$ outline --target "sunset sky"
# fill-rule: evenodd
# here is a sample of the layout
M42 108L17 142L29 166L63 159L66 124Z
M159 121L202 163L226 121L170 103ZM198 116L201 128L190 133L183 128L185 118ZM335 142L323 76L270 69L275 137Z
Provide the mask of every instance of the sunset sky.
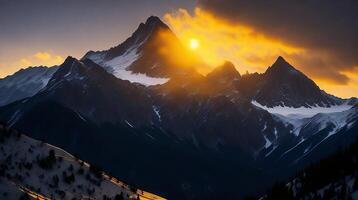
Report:
M80 58L89 50L96 50L107 49L120 43L132 34L138 25L151 15L159 16L169 25L185 45L193 45L193 39L197 48L192 49L197 53L210 65L214 67L226 60L232 61L241 73L264 72L266 68L272 64L280 54L292 64L311 78L323 89L335 95L342 97L358 96L358 2L353 0L290 1L236 0L177 0L75 0L0 0L0 78L10 74L23 67L39 65L45 65L49 66L59 64L69 55Z

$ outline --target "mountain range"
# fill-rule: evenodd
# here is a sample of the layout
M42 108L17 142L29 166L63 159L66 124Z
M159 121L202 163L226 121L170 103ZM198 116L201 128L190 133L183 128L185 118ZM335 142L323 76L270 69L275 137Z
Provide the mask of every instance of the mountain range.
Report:
M251 194L260 194L275 181L284 180L309 164L317 161L352 143L358 135L358 102L356 98L344 99L333 96L320 89L315 82L287 62L283 57L279 57L264 73L257 73L240 75L233 64L228 61L214 69L205 76L198 72L209 67L199 56L182 45L180 41L158 17L151 17L144 23L140 24L132 36L119 45L103 51L89 51L80 59L69 57L59 66L47 68L39 67L27 68L0 80L0 95L4 100L0 109L0 120L34 138L57 146L97 165L126 182L170 199L239 199Z

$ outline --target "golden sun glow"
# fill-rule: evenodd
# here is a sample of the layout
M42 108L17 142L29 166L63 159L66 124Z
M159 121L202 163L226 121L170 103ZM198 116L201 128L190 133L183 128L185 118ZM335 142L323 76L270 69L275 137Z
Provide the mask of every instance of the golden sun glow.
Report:
M190 40L190 48L194 50L198 48L199 46L199 41L198 40L193 38L193 39Z
M38 52L34 54L21 58L11 63L8 63L6 68L1 66L0 67L0 78L4 77L15 72L19 70L19 67L24 68L31 66L52 66L61 64L64 60L64 59L65 58L60 55L54 54L51 52L47 52L43 51L45 52Z
M189 47L193 50L199 47L200 51L195 52L200 55L204 61L213 67L221 64L226 60L230 60L237 66L239 71L242 73L246 71L253 72L262 72L280 55L285 56L293 54L298 54L304 51L303 49L285 44L282 42L268 37L255 31L251 28L246 26L235 24L230 24L213 16L209 13L197 8L192 16L187 10L179 9L177 12L164 15L164 19L184 44L189 44Z
M296 57L302 57L307 58L312 54L306 49L288 44L276 38L272 38L257 31L252 28L242 24L233 24L215 17L210 13L200 9L196 8L193 14L184 9L180 9L173 13L168 13L163 17L166 22L184 44L188 44L190 49L194 50L200 46L200 51L195 51L203 60L213 68L221 64L226 60L233 62L241 74L247 71L251 73L256 72L264 72L276 59L280 54L293 65L297 67L301 70L305 68L314 67L316 65L306 66L298 61ZM304 71L308 75L316 81L322 89L345 98L351 96L358 91L357 76L344 72L350 79L349 87L346 85L339 85L327 82L321 78ZM204 74L209 71L198 71Z

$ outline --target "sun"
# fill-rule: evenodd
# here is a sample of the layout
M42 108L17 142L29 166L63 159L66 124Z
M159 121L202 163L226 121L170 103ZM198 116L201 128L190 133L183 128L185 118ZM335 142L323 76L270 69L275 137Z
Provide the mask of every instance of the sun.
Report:
M194 50L198 48L199 46L199 41L196 39L191 39L190 42L190 48Z

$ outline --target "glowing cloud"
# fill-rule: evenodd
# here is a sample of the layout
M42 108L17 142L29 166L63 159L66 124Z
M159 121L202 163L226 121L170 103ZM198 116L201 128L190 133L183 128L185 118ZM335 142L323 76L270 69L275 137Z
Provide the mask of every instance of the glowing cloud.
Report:
M33 56L40 60L45 60L43 61L51 59L51 55L49 53L45 52L39 52L37 53Z
M343 64L335 59L329 54L323 51L319 51L296 46L283 41L278 38L271 38L264 34L259 32L252 27L238 23L233 23L216 17L209 12L196 8L191 15L187 10L181 9L173 13L167 13L164 17L165 21L182 41L185 44L191 44L191 40L194 38L200 41L200 48L195 51L198 54L212 67L222 64L225 60L229 60L233 62L241 73L250 72L264 72L276 59L280 55L286 59L293 65L313 79L318 83L320 87L330 93L343 97L358 96L358 69L354 73L350 70L341 71L337 70L336 66L342 66Z
M196 51L206 62L214 67L220 64L225 60L229 60L233 62L237 65L239 71L243 72L247 70L251 72L258 71L262 72L278 55L284 55L297 54L303 52L303 49L287 45L279 41L267 37L254 31L254 30L249 27L238 25L234 25L217 19L209 13L208 13L198 8L195 11L194 15L190 15L187 10L181 9L175 13L165 14L164 19L183 42L190 45L192 49L193 39L194 37L196 41L194 46L199 46L198 41L200 41L200 50Z
M349 82L348 83L344 85L335 83L330 80L318 79L316 81L317 84L326 91L328 91L340 97L344 97L348 98L353 96L356 97L358 96L358 66L352 71L346 71L341 73L349 78Z
M21 58L14 62L9 64L5 67L6 66L2 66L0 69L0 77L3 77L7 75L11 74L15 72L21 68L25 68L31 66L52 66L61 64L64 60L63 56L57 55L53 55L52 53L48 52L37 52L35 54Z
M18 67L38 66L42 65L45 66L51 66L61 64L64 60L64 58L62 56L58 55L51 55L51 53L47 52L39 52L21 59L20 60L20 61L14 65L18 65Z

